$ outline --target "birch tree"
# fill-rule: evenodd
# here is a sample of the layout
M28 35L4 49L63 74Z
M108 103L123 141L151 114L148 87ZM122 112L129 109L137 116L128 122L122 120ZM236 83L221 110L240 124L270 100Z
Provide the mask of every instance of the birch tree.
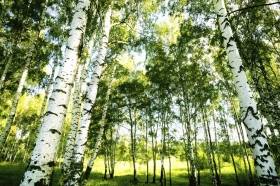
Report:
M78 74L76 76L73 97L73 102L72 119L65 148L65 152L62 170L61 171L60 184L66 180L68 175L70 171L70 167L73 154L76 137L77 132L77 128L78 128L81 115L82 102L82 98L84 94L84 92L82 88L86 83L86 77L91 58L90 54L91 54L94 42L94 37L93 37L89 40L88 45L88 49L89 53L86 58L85 63L80 65L78 70Z
M233 75L233 78L238 96L241 113L241 117L247 133L250 147L252 151L253 155L254 162L258 177L260 181L260 185L278 185L279 178L277 174L276 168L273 160L271 154L267 140L263 131L263 125L260 120L258 112L256 103L253 98L252 92L247 82L246 76L240 55L233 37L233 34L229 22L226 9L223 0L213 0L218 18L219 26L222 34L223 42L228 58L230 68Z
M69 175L69 179L66 185L77 185L79 184L83 168L84 157L88 135L89 126L90 124L91 110L96 98L98 86L99 81L104 69L103 67L105 62L105 57L107 50L109 35L111 23L110 24L111 10L111 6L109 6L107 11L104 17L104 24L102 30L102 37L98 56L94 64L94 68L91 77L87 90L85 101L82 112L82 116L80 120L80 127L79 125L76 141L74 148L74 151L71 164L71 170Z
M89 161L87 166L86 171L83 177L83 185L86 185L86 183L88 179L93 166L98 152L101 141L103 135L106 135L106 132L104 132L105 124L106 117L109 103L109 97L111 92L112 82L116 68L116 66L115 64L111 73L111 75L109 79L109 83L108 88L106 95L105 101L105 105L103 109L103 113L102 115L100 128L99 133L96 140L94 147L94 149L91 156L90 161Z
M81 48L83 40L83 36L87 20L87 12L90 5L90 0L80 0L77 4L70 28L69 36L63 60L63 63L56 78L53 90L45 116L38 136L35 145L30 162L27 168L20 186L29 185L50 185L52 176L53 169L55 165L55 159L62 131L64 120L68 105L69 97L77 69L78 63L78 58L81 52Z
M45 15L46 10L47 8L48 0L46 0L44 4L44 6L41 17L40 24L39 22L39 27L37 31L31 47L27 55L27 57L23 72L16 92L14 97L11 110L4 129L1 135L0 140L0 148L2 148L8 136L10 130L16 113L16 109L18 104L19 98L23 89L25 81L27 77L30 65L32 61L32 57L34 52L35 52L37 40L38 40L40 32L43 26ZM11 61L9 59L8 65ZM0 78L4 78L6 77L2 77Z

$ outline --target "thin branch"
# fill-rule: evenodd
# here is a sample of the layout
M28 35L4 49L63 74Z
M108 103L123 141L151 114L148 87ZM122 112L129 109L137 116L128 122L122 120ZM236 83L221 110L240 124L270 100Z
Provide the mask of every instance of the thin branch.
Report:
M236 12L241 11L248 9L259 7L264 6L268 6L276 4L280 4L280 2L273 2L275 3L271 3L256 5L247 7L238 9L239 10L235 10L233 11L228 13L228 15L229 15Z

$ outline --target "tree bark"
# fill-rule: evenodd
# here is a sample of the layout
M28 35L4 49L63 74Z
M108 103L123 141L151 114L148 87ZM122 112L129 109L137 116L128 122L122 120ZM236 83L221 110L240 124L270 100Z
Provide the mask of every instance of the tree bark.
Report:
M90 0L82 0L78 2L70 28L69 36L63 61L63 63L57 76L55 82L54 87L44 119L38 136L36 142L31 159L20 186L35 185L50 185L53 169L55 165L55 158L61 136L64 120L68 106L69 96L71 91L78 65L78 57L81 50L84 32L87 20L87 12L90 5Z
M207 122L209 122L205 120L207 119L205 116L204 110L202 110L202 116L203 122L202 120L204 132L205 138L207 158L208 158L210 170L211 175L212 183L213 186L217 186L217 182L215 174L211 155L211 151L209 142L209 138L208 138L209 136L207 128Z
M228 20L227 13L223 0L213 0L217 14L219 23L220 29L222 33L223 43L227 53L230 67L233 75L233 78L238 95L240 105L241 117L247 133L250 147L252 151L255 166L258 177L260 181L260 185L278 185L279 179L274 161L272 157L266 137L263 131L263 125L260 121L256 103L253 98L252 92L248 84L241 58L234 40L232 31Z
M97 60L95 61L93 73L92 73L85 100L84 106L82 112L82 116L80 120L80 126L79 126L72 160L71 165L71 170L69 175L69 179L66 185L78 185L81 180L81 174L82 176L84 158L85 150L88 136L88 132L90 123L91 111L96 98L98 88L98 84L104 69L103 68L105 61L105 57L107 50L108 41L109 37L110 25L111 7L109 6L108 10L105 15L104 22L104 26L102 31L103 35Z
M109 99L111 92L112 83L117 65L115 64L112 73L111 71L111 75L109 78L109 82L108 89L106 94L105 103L103 110L103 114L102 115L100 128L99 133L96 140L93 152L91 156L91 158L87 165L86 171L82 179L83 185L86 185L87 182L91 171L95 161L99 148L102 138L103 135L106 135L104 132L106 121L107 112L109 103ZM106 150L107 152L107 147Z

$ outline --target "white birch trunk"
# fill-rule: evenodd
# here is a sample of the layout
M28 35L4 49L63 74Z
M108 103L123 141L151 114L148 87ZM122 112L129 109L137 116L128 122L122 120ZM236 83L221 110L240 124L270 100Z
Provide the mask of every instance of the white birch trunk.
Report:
M13 56L13 52L10 52L9 56L10 54L7 64L6 63L5 67L0 80L0 90L3 88L5 79L9 68L12 62ZM14 48L16 47L12 47L12 50L16 49Z
M39 28L35 36L31 47L28 54L27 53L27 57L23 72L15 95L13 99L12 106L4 129L1 135L0 140L0 149L1 149L6 141L7 138L9 133L15 116L18 103L19 99L23 89L25 81L27 77L29 69L30 63L31 63L33 54L36 48L36 44L39 37L40 32L43 26L43 23L47 6L48 0L45 1L44 9L42 12L42 14L41 19L39 24ZM11 63L11 61L9 58L9 62ZM5 77L6 76L2 77L5 78Z
M50 185L52 173L55 163L56 154L61 136L64 120L66 113L70 94L77 69L78 59L81 49L84 31L86 26L87 16L87 12L90 5L90 0L80 0L77 5L76 8L71 25L63 62L55 81L54 87L40 132L37 138L31 159L24 176L21 186L36 185Z
M81 89L86 85L86 79L87 71L90 61L90 53L91 55L93 49L94 39L95 37L93 36L88 43L88 49L89 53L86 59L85 64L81 67L83 67L81 74L76 77L74 96L73 96L75 100L73 100L74 104L73 105L72 118L72 122L70 126L70 130L68 136L65 149L66 147L64 158L63 166L61 172L61 178L60 182L67 180L67 177L70 171L71 160L72 160L75 142L76 141L77 129L79 125L81 113L81 109L83 104L82 102L82 98L85 92Z
M82 174L83 168L84 157L86 145L88 134L89 125L90 125L91 110L96 98L98 86L99 81L103 71L103 66L105 62L105 57L107 49L110 27L111 7L109 7L104 19L103 35L100 48L98 57L95 62L95 66L91 77L86 96L79 127L77 135L76 143L74 148L74 152L71 164L71 169L67 185L78 185Z
M270 152L269 147L267 140L263 131L263 126L259 118L256 104L253 98L252 92L247 82L246 76L240 55L233 37L232 31L227 17L227 12L223 0L213 0L217 14L219 23L220 29L222 33L223 43L227 53L231 70L233 74L233 78L238 95L241 113L242 120L247 132L249 142L252 152L255 166L261 185L278 185L279 178L277 174L275 165Z
M202 120L204 132L206 145L206 151L208 152L206 152L209 163L209 167L211 175L212 183L213 186L217 186L216 177L215 178L214 168L212 162L213 164L212 160L211 151L209 142L209 138L207 137L211 134L208 134L207 127L207 122L209 121L205 121L208 119L205 116L204 110L202 110L202 114L203 122Z
M115 65L110 78L109 77L109 82L108 89L106 95L105 101L105 105L103 109L103 113L102 115L100 128L99 133L96 140L93 152L90 160L88 163L87 167L83 180L83 185L86 185L86 183L88 179L96 158L98 152L102 137L104 134L105 122L108 108L109 102L109 98L111 90L111 84L115 73L116 67L116 65Z
M39 132L42 124L43 122L46 106L46 105L48 101L49 94L53 85L54 81L54 80L55 71L57 67L57 62L54 62L50 78L49 77L50 81L49 84L47 86L42 104L40 112L39 121L39 125L37 129L37 136ZM58 58L59 57L56 57L56 61Z
M75 80L74 90L73 95L73 101L72 116L71 123L67 139L65 148L65 152L63 164L61 172L61 176L63 177L65 176L66 177L70 170L70 165L74 147L75 140L81 112L81 98L82 98L80 86L80 79L82 71L83 65L80 64L78 70Z

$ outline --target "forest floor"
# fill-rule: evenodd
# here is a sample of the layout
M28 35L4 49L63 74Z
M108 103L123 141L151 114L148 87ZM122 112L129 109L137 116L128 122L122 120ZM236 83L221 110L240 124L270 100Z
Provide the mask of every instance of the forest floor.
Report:
M138 165L138 177L138 183L136 184L129 181L133 178L132 173L132 165L128 162L117 162L115 172L115 177L112 179L110 179L108 174L108 180L104 180L104 167L102 164L102 159L95 164L95 165L92 171L87 186L130 186L135 185L156 186L160 185L159 178L159 169L158 169L156 182L155 184L151 183L152 181L152 170L149 170L150 174L149 175L149 184L145 183L146 181L146 165ZM0 186L18 186L24 173L27 164L12 163L14 164L6 163L0 163ZM179 186L188 185L188 178L187 174L186 163L182 162L174 162L172 165L171 174L172 182L172 186ZM233 186L237 185L235 179L235 175L233 169L229 163L228 167L224 167L222 170L221 181L222 179L222 186ZM201 186L206 186L211 185L211 178L209 170L205 170L200 172ZM60 173L60 168L58 167L54 171L53 186L57 186L58 181ZM170 184L170 175L169 170L167 165L166 172L167 186L171 185ZM241 182L241 185L247 185L244 179L244 174L239 174L239 178ZM158 162L158 166L160 166L160 162ZM150 164L150 168L152 168L152 164Z

